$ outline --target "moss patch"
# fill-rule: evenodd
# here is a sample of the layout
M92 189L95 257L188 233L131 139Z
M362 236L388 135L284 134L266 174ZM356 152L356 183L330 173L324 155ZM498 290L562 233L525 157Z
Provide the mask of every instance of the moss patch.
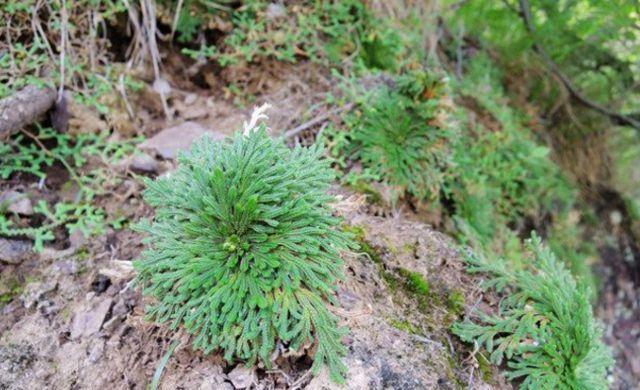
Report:
M406 320L391 319L389 322L390 325L397 329L410 334L420 334L421 332L413 324Z
M12 278L6 281L0 281L0 307L2 307L13 300L16 296L20 295L22 291L22 287L16 278Z
M479 352L476 356L477 356L478 368L481 374L483 381L492 385L493 381L493 375L492 366L489 360L485 356L483 352Z
M353 225L353 226L344 224L342 228L343 231L352 234L354 239L359 245L359 250L364 253L366 253L373 262L377 264L381 264L382 262L380 254L365 240L365 231L363 227L358 225Z
M406 253L411 253L409 254L415 253L415 252L417 248L417 242L412 242L414 243L405 243L402 247L402 251Z
M419 311L424 314L428 311L430 303L432 303L433 297L428 281L425 280L420 273L411 271L403 268L399 268L394 271L383 271L381 274L390 290L395 293L400 289L407 297L416 301Z
M428 282L424 279L420 273L407 270L408 269L400 268L399 271L400 275L406 279L405 284L407 290L414 293L419 295L428 296L430 292L430 287Z
M463 293L459 290L453 290L448 296L446 302L447 307L450 313L454 314L457 317L463 313L465 305L465 299Z

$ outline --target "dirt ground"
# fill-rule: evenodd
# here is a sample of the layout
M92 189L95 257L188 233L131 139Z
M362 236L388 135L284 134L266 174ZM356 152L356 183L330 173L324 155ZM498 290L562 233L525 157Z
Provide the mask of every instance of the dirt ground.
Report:
M141 389L149 383L163 355L173 340L180 341L164 370L160 389L241 389L251 387L258 389L289 388L327 389L338 388L329 382L325 374L315 377L309 374L310 358L303 352L300 356L282 351L277 370L249 369L223 362L219 355L204 356L191 350L188 336L144 321L144 300L132 282L133 274L130 262L140 250L139 237L133 233L125 231L107 235L70 250L48 250L23 262L18 266L3 266L2 275L28 275L28 281L20 298L5 306L0 317L0 389L33 389L42 388L65 389ZM335 209L350 225L359 227L364 234L363 239L375 250L346 256L347 280L339 286L340 310L337 314L351 331L345 341L350 349L346 360L349 370L345 389L445 389L468 388L478 389L509 388L497 380L491 370L481 369L471 350L452 339L447 327L459 316L440 300L457 290L469 306L480 299L480 293L463 272L459 254L449 238L425 225L396 218L375 217L363 212L363 199L338 189L340 200ZM387 280L391 274L397 276L399 268L418 272L428 281L433 292L423 308L400 288L392 288Z

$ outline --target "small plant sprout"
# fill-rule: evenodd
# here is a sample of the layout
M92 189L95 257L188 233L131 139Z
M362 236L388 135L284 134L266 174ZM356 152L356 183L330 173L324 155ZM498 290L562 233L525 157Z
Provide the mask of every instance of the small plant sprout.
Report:
M146 182L145 200L157 210L153 220L138 224L138 229L149 234L144 241L149 247L134 264L145 295L155 298L148 310L150 317L159 322L169 322L173 329L181 325L194 336L193 346L207 353L220 351L228 362L241 361L250 366L260 362L270 369L277 344L296 351L315 346L313 373L326 365L334 382L342 382L346 369L341 359L347 352L340 340L347 330L339 327L329 307L337 304L334 296L336 281L343 278L341 252L356 248L351 235L338 228L340 220L332 215L330 205L334 198L326 193L334 172L323 158L323 146L287 148L281 138L270 138L262 121L268 105L257 108L244 130L222 143L205 137L194 144L191 150L178 156L178 169L169 176Z

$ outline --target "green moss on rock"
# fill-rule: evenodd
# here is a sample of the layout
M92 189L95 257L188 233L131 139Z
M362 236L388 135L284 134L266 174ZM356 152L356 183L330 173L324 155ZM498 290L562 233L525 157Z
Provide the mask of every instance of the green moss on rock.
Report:
M360 251L367 254L372 261L377 264L381 264L382 262L381 257L378 251L373 248L365 239L365 231L363 227L358 225L343 225L342 230L345 232L351 233L354 237L354 240L358 243Z
M465 299L463 293L459 290L453 290L448 296L446 302L447 307L451 313L455 315L456 317L460 315L464 312L465 303Z
M420 332L417 327L407 320L391 319L389 322L391 326L392 326L397 329L410 334L420 334Z

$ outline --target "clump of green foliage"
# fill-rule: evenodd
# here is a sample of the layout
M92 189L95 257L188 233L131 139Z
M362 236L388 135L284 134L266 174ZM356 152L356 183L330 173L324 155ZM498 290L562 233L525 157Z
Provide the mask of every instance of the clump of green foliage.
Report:
M218 0L214 2L205 0L156 0L156 14L160 22L171 26L173 31L179 43L189 43L197 40L198 34L214 27L222 27L233 11L232 1L228 0Z
M525 217L534 217L548 213L561 213L573 206L575 194L567 180L563 177L558 167L550 158L550 149L536 142L531 131L525 126L526 118L516 110L504 104L506 98L500 82L500 74L486 57L478 56L468 64L468 72L456 88L460 94L471 97L500 127L491 129L481 123L470 126L463 126L460 134L453 146L453 172L448 176L447 191L456 206L456 215L466 221L476 232L483 243L487 244L499 235L501 226L516 222Z
M108 48L111 44L107 38L107 28L128 10L128 5L121 0L81 0L73 2L73 6L62 1L53 1L43 4L35 0L3 2L0 6L0 13L3 17L0 21L0 29L12 32L0 42L0 99L7 96L27 85L47 85L51 87L58 85L63 77L65 86L74 92L72 96L74 100L82 104L96 108L102 114L107 114L109 107L115 106L114 97L120 83L128 89L135 89L141 86L127 73L125 67L112 66L107 60L110 56ZM66 42L66 56L61 56L62 42ZM94 23L98 19L102 23Z
M343 169L356 162L362 163L362 170L350 170L345 180L355 187L368 189L371 184L382 184L391 191L391 203L395 204L401 198L414 197L420 200L433 200L439 198L444 179L444 173L448 158L448 130L433 122L440 111L439 102L436 96L440 87L438 80L425 78L426 72L415 72L398 77L394 87L381 85L367 95L368 97L358 109L344 119L350 132L329 131L330 142L333 146L331 153L335 156L347 156L341 163Z
M338 228L340 221L331 215L330 204L333 198L325 193L334 175L328 161L321 159L323 148L317 144L309 148L288 149L281 139L271 139L261 125L245 135L239 134L230 142L220 143L204 138L193 146L190 152L179 156L179 168L169 176L146 182L145 200L157 210L154 221L140 223L139 229L149 234L144 242L150 246L134 264L144 293L156 299L147 312L158 322L170 322L173 328L181 325L196 337L193 346L208 353L219 349L228 361L239 360L251 365L260 360L268 367L272 366L270 357L279 341L293 350L298 350L315 342L317 347L313 365L314 372L326 364L334 381L341 381L346 368L340 359L347 351L340 341L344 331L326 304L336 304L334 293L336 280L343 278L340 252L355 247L350 234Z
M342 1L303 1L290 5L259 0L243 1L238 8L225 7L225 12L232 25L222 44L206 45L196 49L185 48L183 52L195 58L204 57L215 59L223 66L255 62L264 59L274 59L295 64L301 58L325 64L338 63L348 57L366 68L379 69L393 69L396 65L397 53L403 49L399 38L392 28L385 28L382 20L375 18L363 2L354 0ZM183 29L182 35L193 35L194 27L186 20L197 20L200 16L181 16L178 27ZM220 13L221 9L210 9L210 11Z
M507 374L508 379L523 378L521 388L526 389L607 389L606 372L613 362L610 353L601 340L601 330L594 320L589 300L589 294L584 285L578 284L550 250L542 245L540 238L534 234L527 244L533 258L529 267L515 268L510 262L471 255L468 259L470 266L469 271L475 273L486 273L491 276L484 284L484 288L492 288L504 294L497 314L479 313L477 323L468 320L454 325L453 330L462 340L483 345L490 354L491 362L498 365L505 359L511 370Z
M575 208L578 203L574 186L562 173L559 167L551 158L549 148L540 144L527 124L527 117L515 109L504 104L508 99L501 85L502 74L486 56L478 55L468 63L467 72L455 87L459 94L473 99L490 119L495 121L496 129L481 123L461 126L460 135L452 144L452 164L445 181L445 191L454 206L454 217L460 240L478 250L490 251L498 256L507 257L514 264L522 264L524 251L520 236L530 234L522 223L526 219L536 222L547 218L546 227L549 244L576 277L595 290L596 282L587 261L595 250L582 241L581 230L577 227L574 216L580 214ZM468 120L465 112L458 112L457 122L461 123Z
M108 139L109 133L71 135L67 133L61 133L46 127L40 127L37 133L19 133L0 145L0 179L7 179L19 174L30 175L46 184L47 168L57 164L61 165L70 177L69 187L77 188L74 200L57 202L52 206L44 200L39 200L34 207L34 212L41 220L37 225L25 224L0 207L0 236L25 237L34 240L34 251L41 251L45 242L55 239L54 228L63 227L69 234L78 229L86 236L103 233L108 225L118 228L123 223L122 219L108 216L103 209L95 205L96 198L110 193L109 189L117 185L121 181L112 171L111 166L134 151L133 141L114 141ZM89 159L94 162L88 165ZM45 143L52 146L46 148Z
M638 18L638 3L622 0L595 0L591 1L556 2L552 1L530 1L526 2L512 1L497 2L471 1L467 2L445 17L455 24L463 23L470 36L477 37L482 43L497 51L499 60L507 66L519 68L539 65L538 56L531 48L534 42L542 46L561 71L581 90L590 98L596 101L608 101L613 105L621 105L631 111L638 98L637 90L632 87L639 78L637 70L637 46L640 36L640 32L637 28ZM530 98L542 107L550 108L555 105L562 90L549 87L547 78L533 78L521 81L531 85L533 94ZM532 34L525 25L522 12L522 5L528 6L536 33ZM493 21L489 25L486 20Z

